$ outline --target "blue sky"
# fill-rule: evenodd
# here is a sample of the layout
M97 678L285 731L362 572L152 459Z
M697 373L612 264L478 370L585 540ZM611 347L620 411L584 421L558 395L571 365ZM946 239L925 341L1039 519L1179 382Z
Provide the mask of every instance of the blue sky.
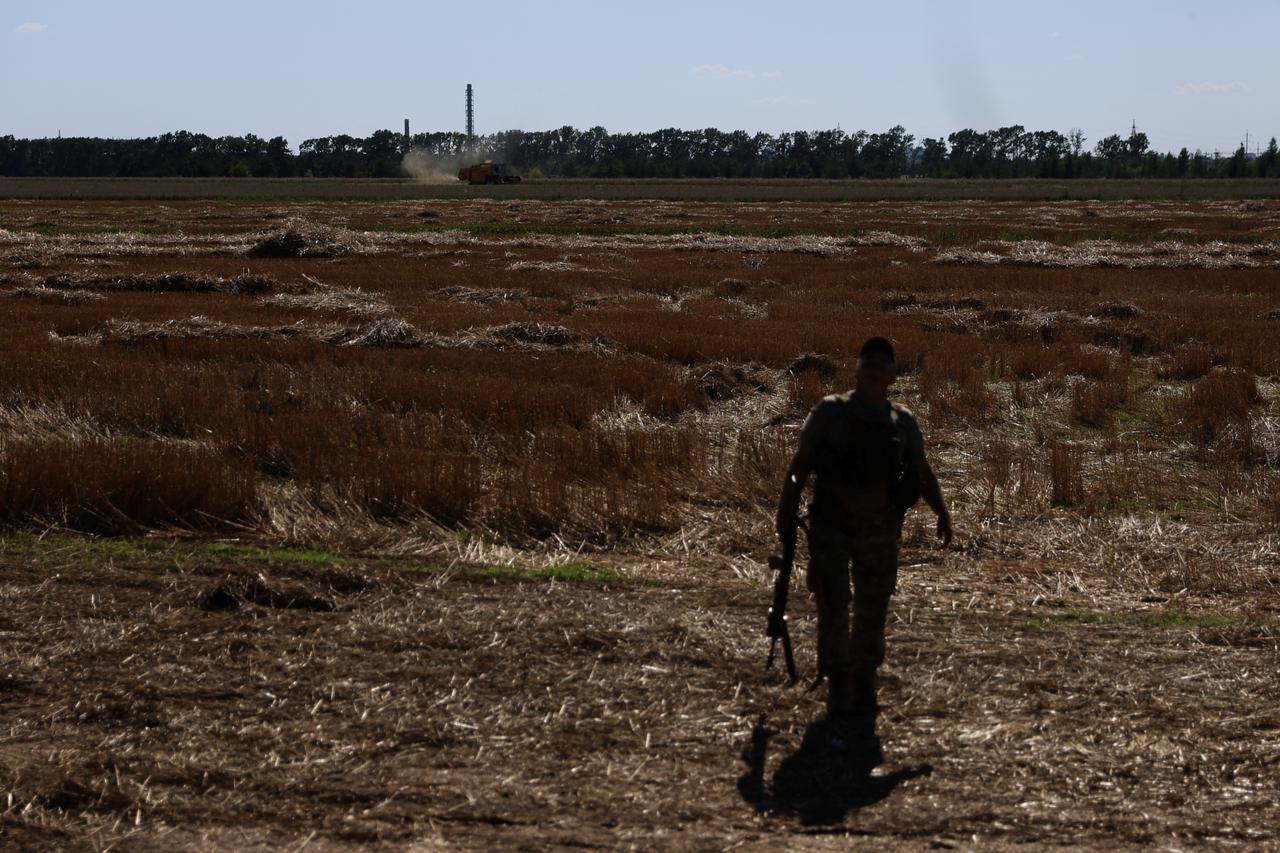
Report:
M293 146L312 136L399 128L407 116L415 131L461 129L464 83L476 85L478 131L602 125L613 131L708 127L770 131L836 127L879 131L900 123L919 138L1018 123L1032 129L1083 129L1090 143L1137 123L1160 149L1234 149L1248 132L1263 140L1280 134L1280 0L1239 0L1231 4L1169 0L1085 0L1063 4L961 0L906 3L653 0L644 3L562 2L415 3L396 0L225 0L215 3L138 0L0 0L0 134L140 136L181 129L219 134L284 135Z

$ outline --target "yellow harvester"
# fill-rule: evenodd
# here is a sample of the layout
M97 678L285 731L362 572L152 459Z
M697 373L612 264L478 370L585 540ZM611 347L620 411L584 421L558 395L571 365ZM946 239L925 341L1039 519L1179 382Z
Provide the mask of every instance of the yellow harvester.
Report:
M459 170L458 177L460 181L475 185L481 184L518 183L523 179L505 164L495 163L489 159L482 163L465 167Z

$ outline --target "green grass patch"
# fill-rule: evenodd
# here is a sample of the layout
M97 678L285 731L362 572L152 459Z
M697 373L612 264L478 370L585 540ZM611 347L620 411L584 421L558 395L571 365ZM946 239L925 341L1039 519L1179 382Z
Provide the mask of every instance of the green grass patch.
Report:
M1008 229L1000 232L996 239L1008 242L1051 241L1063 235L1046 235L1023 229Z
M1139 198L1168 200L1280 198L1280 181L1273 179L1148 179L1126 180L1086 179L1009 179L999 180L935 179L843 180L787 179L561 179L553 177L498 187L473 187L461 184L419 185L408 179L314 178L0 178L0 198L60 200L94 198L145 201L202 200L363 202L373 199L532 198L547 200L610 199L741 202L791 201L811 203L901 201L1032 201L1062 199L1122 200Z
M628 577L614 570L581 562L534 568L528 568L512 565L445 566L431 565L405 566L406 570L420 573L437 574L450 571L459 576L475 579L484 579L501 582L548 581L569 583L632 585L647 585L648 581Z
M1117 425L1123 427L1132 427L1148 425L1151 422L1149 417L1145 412L1122 408L1114 410L1114 415Z
M1147 244L1170 243L1204 244L1216 242L1228 242L1242 244L1254 244L1266 241L1264 236L1251 233L1220 233L1198 232L1189 234L1154 231L1097 230L1069 234L1070 242L1097 241L1109 241L1130 244Z
M258 562L279 564L328 565L343 561L342 557L333 553L301 549L266 549L250 545L216 542L200 546L199 550L210 555L240 561Z
M1266 242L1263 235L1245 233L1235 234L1207 233L1183 234L1141 230L1098 230L1086 231L1042 229L1036 230L1017 228L999 230L947 227L936 229L908 227L900 231L921 238L939 247L973 246L985 242L997 241L1013 243L1032 241L1041 241L1058 245L1074 245L1086 242L1103 240L1134 245L1146 245L1171 242L1202 244L1220 241L1248 244Z
M1175 521L1185 521L1189 519L1211 517L1219 514L1224 510L1221 501L1207 497L1191 497L1168 500L1153 500L1149 498L1135 496L1131 497L1090 498L1085 502L1089 512L1096 515L1139 515L1155 517Z
M110 562L146 563L181 568L193 563L242 564L301 568L333 566L356 561L365 565L374 564L411 573L442 574L447 571L464 578L503 582L542 581L568 583L630 585L653 585L651 581L629 577L609 568L585 562L576 562L540 567L526 567L507 565L468 565L448 567L436 564L416 564L404 558L349 557L325 551L289 548L272 548L236 542L97 537L60 534L41 536L27 532L0 533L0 561L43 561L60 564L90 564Z
M820 234L824 236L843 237L856 237L861 233L859 229L819 232L812 228L721 224L709 226L679 225L638 226L626 224L606 225L565 225L493 221L480 223L402 225L363 225L349 224L344 227L354 231L401 233L429 233L458 232L483 236L524 236L538 234L576 236L616 236L620 235L669 236L707 234L742 237L782 238Z
M45 236L103 235L116 234L139 234L160 235L176 233L181 229L171 225L113 225L109 224L91 225L69 225L37 224L18 229L19 232L33 233Z
M917 235L939 246L950 246L973 245L982 241L991 239L991 237L972 231L949 227L930 232L921 233Z
M59 560L97 562L112 561L151 562L161 561L182 565L193 561L212 562L246 562L281 565L329 565L345 561L342 556L326 552L284 548L274 549L232 542L172 539L152 539L81 536L62 534L40 536L32 533L20 531L0 534L0 559L28 559L55 558Z
M1086 625L1164 629L1184 629L1241 626L1245 625L1238 618L1217 614L1193 613L1177 607L1169 607L1158 610L1131 612L1112 612L1081 610L1071 608L1052 614L1027 620L1028 625L1038 628L1066 627Z
M611 569L598 567L585 563L569 563L527 570L509 566L494 566L482 568L479 572L486 576L501 579L522 580L527 579L576 583L624 583L630 581L627 577Z
M479 236L500 236L515 237L532 235L597 236L603 237L624 235L667 236L708 234L737 237L776 238L823 236L838 238L857 238L865 229L832 227L716 224L712 225L559 224L527 223L495 220L486 222L402 224L345 224L346 229L359 232L414 234L456 232ZM1222 240L1245 244L1262 242L1264 237L1254 234L1207 234L1185 235L1141 231L1041 232L1023 229L987 231L949 227L937 229L908 227L894 229L899 233L920 238L938 247L972 246L987 241L1017 242L1041 241L1064 245L1093 240L1107 240L1131 244L1147 244L1165 242L1207 243ZM42 223L17 229L22 232L50 236L130 234L167 235L179 233L182 229L171 225L129 225L125 224L59 225Z

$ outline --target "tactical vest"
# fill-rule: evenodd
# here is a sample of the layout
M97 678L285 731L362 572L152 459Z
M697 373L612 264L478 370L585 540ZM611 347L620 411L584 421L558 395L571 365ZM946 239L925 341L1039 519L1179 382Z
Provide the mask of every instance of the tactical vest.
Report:
M842 399L827 427L823 446L817 448L816 471L818 481L815 485L818 499L825 492L886 490L891 505L902 512L916 503L920 496L920 476L915 460L909 457L907 431L898 406L891 405L888 420L860 416L852 399Z

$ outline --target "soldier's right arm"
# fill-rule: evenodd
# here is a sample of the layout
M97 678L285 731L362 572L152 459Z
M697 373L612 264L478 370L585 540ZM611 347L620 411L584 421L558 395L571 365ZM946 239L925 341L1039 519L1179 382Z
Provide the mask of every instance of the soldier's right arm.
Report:
M802 428L799 444L788 468L780 496L776 520L777 534L784 543L794 542L797 532L799 503L806 483L813 469L818 432L822 429L825 413L820 402L810 413Z

